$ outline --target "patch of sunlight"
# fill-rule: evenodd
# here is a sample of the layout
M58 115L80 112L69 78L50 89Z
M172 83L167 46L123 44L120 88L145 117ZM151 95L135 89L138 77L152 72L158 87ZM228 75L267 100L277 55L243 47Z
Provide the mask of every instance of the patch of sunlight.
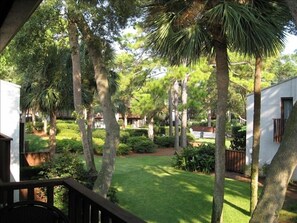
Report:
M200 193L204 191L199 190L196 185L191 184L184 182L180 182L181 186L182 186L183 190L187 190L187 191L195 193Z
M175 169L171 167L157 166L151 167L153 166L145 166L144 169L146 172L159 177L167 177L172 175L176 175L180 173Z

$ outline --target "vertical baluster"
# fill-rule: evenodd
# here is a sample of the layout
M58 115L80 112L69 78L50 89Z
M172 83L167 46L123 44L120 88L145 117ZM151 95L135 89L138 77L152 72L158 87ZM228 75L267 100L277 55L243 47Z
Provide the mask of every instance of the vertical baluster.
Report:
M82 203L83 205L83 223L89 223L90 219L90 213L91 215L90 210L90 203L88 202L84 199Z
M69 219L71 223L76 223L76 221L77 223L75 214L76 210L76 201L75 192L71 189L69 187L69 193L68 191L69 196L68 201L68 213Z
M35 200L34 195L34 189L36 188L32 187L28 187L28 196L27 200L30 201L34 201Z
M96 207L95 206L93 203L91 206L91 223L98 223L99 221L99 209Z
M55 204L54 203L54 195L53 190L54 192L54 187L52 186L48 186L46 190L48 191L46 191L47 193L47 203L51 205Z
M14 190L12 189L8 189L7 194L7 204L10 205L14 202Z

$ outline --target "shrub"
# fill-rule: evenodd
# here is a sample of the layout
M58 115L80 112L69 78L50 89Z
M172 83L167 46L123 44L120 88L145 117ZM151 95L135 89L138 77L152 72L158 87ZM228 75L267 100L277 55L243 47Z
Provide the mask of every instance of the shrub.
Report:
M145 136L145 138L148 134L148 130L146 129L125 129L125 131L127 131L130 135L132 137L141 136Z
M29 134L33 133L33 126L32 122L26 122L25 125L25 133Z
M156 144L161 147L174 147L175 137L173 136L156 136L154 139L155 144Z
M106 134L105 129L95 129L97 130L93 130L92 135L94 138L99 138L104 140L106 138Z
M100 155L102 155L103 151L103 147L105 142L103 139L99 138L93 138L93 149L95 153L95 154Z
M155 152L157 146L152 141L147 138L143 136L136 136L134 137L130 137L127 142L127 144L131 147L134 152L139 153L150 153Z
M66 138L71 139L69 138L77 140L80 139L80 133L75 130L71 129L62 129L62 131L58 131L60 132L56 135L60 138Z
M55 156L52 160L48 162L43 164L42 166L44 170L39 173L40 177L43 179L64 178L71 177L88 187L91 188L92 184L93 184L93 180L88 173L84 168L84 163L80 160L76 154L72 154L67 152L65 152L59 156ZM63 186L56 186L54 196L55 206L56 206L66 212L67 207L63 204L67 204L68 196L66 191Z
M127 143L128 138L130 137L130 133L129 132L125 130L121 130L120 133L120 142L123 143Z
M41 131L42 131L44 126L44 123L39 121L35 122L34 128L36 129L34 130Z
M213 144L201 144L200 146L196 147L188 147L183 149L181 153L176 153L174 159L174 167L185 170L190 171L197 171L207 173L213 172L215 167L215 145Z
M74 152L78 152L82 153L83 151L82 142L74 139L57 139L56 150L57 153L59 153L67 151Z
M118 147L117 154L118 155L128 155L132 149L131 147L126 144L120 143Z
M166 133L166 127L165 126L161 126L155 125L154 128L155 135L164 136Z
M232 138L230 148L234 150L245 150L246 148L246 126L239 126L237 125L232 127L232 134L233 140Z

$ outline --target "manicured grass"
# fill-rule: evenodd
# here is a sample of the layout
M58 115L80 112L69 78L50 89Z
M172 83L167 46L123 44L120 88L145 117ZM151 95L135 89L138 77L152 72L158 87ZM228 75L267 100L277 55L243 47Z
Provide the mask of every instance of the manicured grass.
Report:
M161 156L143 156L139 157L118 157L116 163L116 169L113 180L113 184L118 190L119 205L147 221L153 223L183 223L210 222L211 215L212 201L213 176L182 171L174 169L171 165L171 157ZM248 222L249 218L248 212L249 204L249 184L232 180L226 180L225 193L224 221L229 223Z

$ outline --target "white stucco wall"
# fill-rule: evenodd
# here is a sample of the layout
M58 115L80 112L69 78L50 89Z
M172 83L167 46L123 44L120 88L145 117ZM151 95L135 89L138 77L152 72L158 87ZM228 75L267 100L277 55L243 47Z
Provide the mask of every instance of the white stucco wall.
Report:
M10 169L11 173L10 180L13 181L19 181L20 179L19 151L19 133L20 111L20 86L15 84L0 80L0 132L12 138L11 145L11 152Z
M293 97L293 103L295 103L297 96L297 78L294 78L268 88L262 90L261 95L261 133L260 148L259 161L261 166L265 164L265 163L269 164L277 151L279 147L279 143L275 143L273 140L273 119L277 119L281 118L281 98L288 97ZM253 139L253 119L254 99L254 95L252 94L247 96L247 118L246 147L247 145L246 154L246 161L247 165L251 164L252 143ZM297 180L297 172L296 169L292 179Z

